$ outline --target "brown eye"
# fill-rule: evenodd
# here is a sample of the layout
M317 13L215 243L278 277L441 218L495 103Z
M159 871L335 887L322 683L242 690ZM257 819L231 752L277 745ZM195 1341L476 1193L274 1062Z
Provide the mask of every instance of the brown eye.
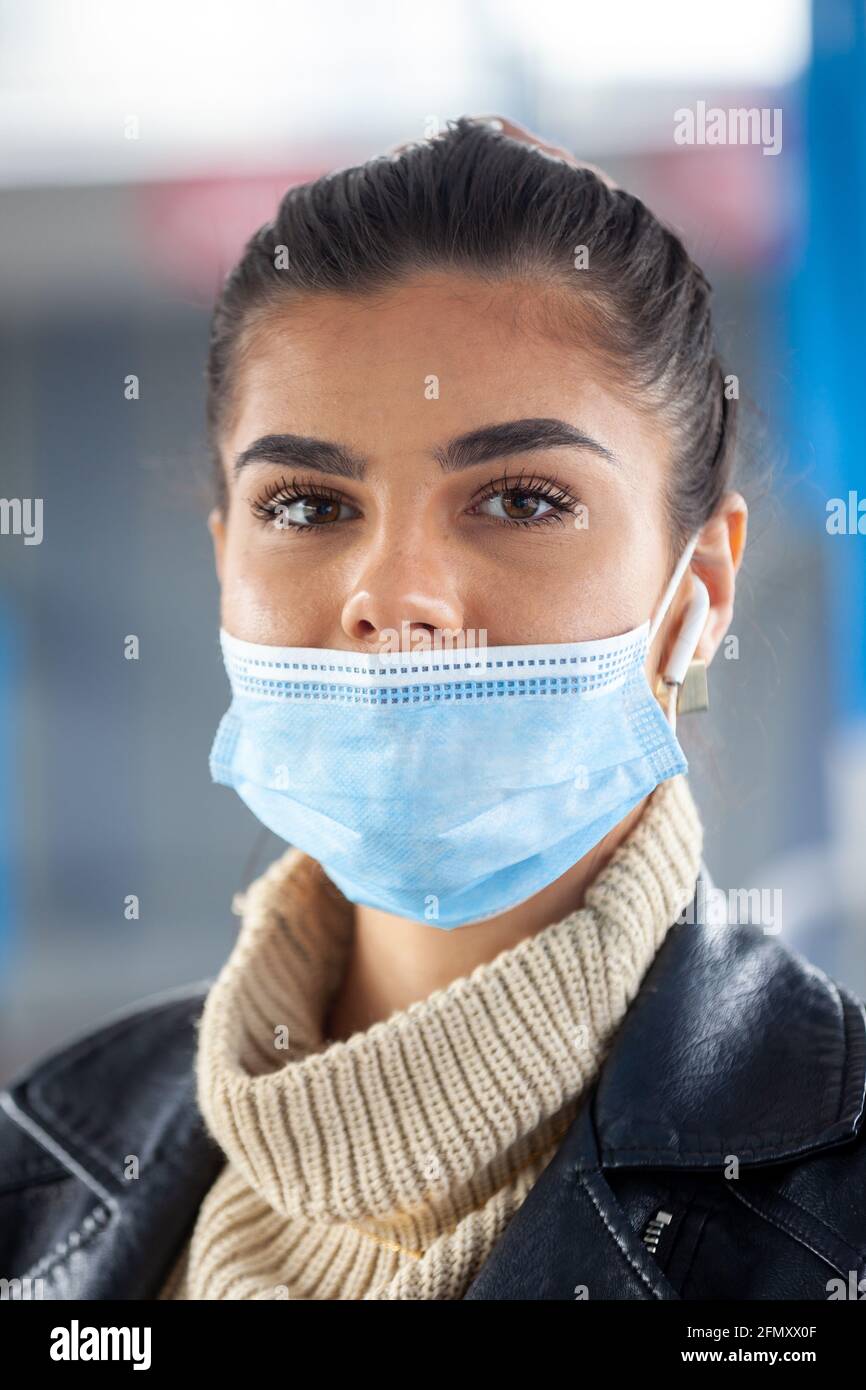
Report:
M276 502L269 505L274 525L279 529L294 527L309 528L331 524L341 519L341 509L344 504L335 499L311 495L300 497L290 502Z
M530 493L517 493L503 494L503 508L506 514L513 519L528 519L536 515L540 498Z
M329 499L305 499L296 504L297 514L293 519L313 524L318 524L334 520L339 516L340 504Z
M538 492L513 490L507 491L500 491L486 498L479 506L480 511L503 520L516 521L530 521L543 518L546 514L555 512L556 508Z
M299 479L288 479L283 477L259 496L249 500L250 508L256 519L270 528L285 531L293 531L297 534L334 528L338 523L357 518L361 513L337 493Z

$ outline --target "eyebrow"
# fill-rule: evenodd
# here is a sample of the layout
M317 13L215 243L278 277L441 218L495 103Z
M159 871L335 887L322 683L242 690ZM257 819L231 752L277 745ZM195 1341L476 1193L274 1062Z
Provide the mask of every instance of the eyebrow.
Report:
M554 418L525 418L482 427L456 437L432 451L432 457L445 473L459 471L490 460L531 451L567 447L582 449L617 465L621 462L613 452L584 432L565 421ZM281 433L262 436L239 454L234 462L234 475L253 463L299 467L361 481L370 460L343 445L309 436Z

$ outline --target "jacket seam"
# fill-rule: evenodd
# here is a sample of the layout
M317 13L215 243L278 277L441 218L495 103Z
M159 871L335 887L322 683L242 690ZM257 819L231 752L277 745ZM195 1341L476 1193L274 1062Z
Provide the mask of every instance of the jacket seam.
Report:
M47 1254L43 1256L20 1277L41 1277L56 1270L75 1251L86 1247L104 1228L107 1222L116 1218L119 1209L116 1201L93 1176L27 1113L20 1108L8 1091L0 1095L0 1102L13 1123L54 1157L61 1161L71 1177L80 1182L86 1191L97 1198L97 1202L74 1229Z
M702 1211L699 1229L694 1245L691 1258L684 1272L681 1284L681 1297L687 1301L698 1301L688 1299L688 1293L694 1289L696 1272L703 1269L700 1260L701 1247L706 1243L706 1235L711 1211L707 1209Z
M731 1193L738 1201L784 1234L793 1239L824 1261L839 1274L848 1273L837 1261L841 1252L830 1253L824 1248L815 1248L818 1243L816 1233L812 1232L812 1242L805 1223L786 1218L780 1210L774 1210L758 1200L751 1200L732 1186ZM859 1269L863 1262L863 1254L856 1251L843 1237L839 1243L855 1260ZM776 1197L777 1203L788 1199ZM815 1224L826 1225L818 1219ZM812 1215L803 1209L805 1215Z
M866 1259L866 1254L857 1251L849 1243L847 1237L837 1230L824 1219L804 1206L789 1194L779 1194L783 1200L800 1210L810 1220L821 1226L833 1236L844 1246L850 1250L860 1260Z
M116 1200L97 1178L33 1118L28 1112L21 1108L9 1093L5 1092L0 1097L0 1104L14 1123L35 1142L61 1162L66 1170L98 1198L101 1204L111 1207L116 1206Z
M649 1147L644 1143L631 1145L617 1144L601 1151L615 1158L619 1154L642 1152L649 1155L648 1166L652 1166L662 1159L715 1158L722 1162L726 1160L731 1149L740 1157L747 1155L758 1157L777 1153L780 1146L806 1143L810 1148L835 1142L826 1137L826 1131L820 1135L804 1133L779 1136L772 1144L757 1148L740 1143L736 1138L726 1141L724 1145L700 1149L657 1149Z
M104 1229L106 1224L115 1213L105 1205L100 1203L88 1213L78 1227L74 1228L49 1254L44 1256L33 1265L20 1277L32 1279L56 1272L68 1261L72 1254L87 1247Z
M855 1085L859 1086L859 1101L855 1127L859 1127L863 1118L866 1101L866 1008L863 1003L852 996L833 982L835 990L841 1002L846 1051L847 1070L840 1100L840 1110L845 1104L847 1087L853 1089ZM855 1032L854 1023L855 1018L858 1025Z
M620 1258L638 1277L651 1294L656 1298L660 1295L653 1283L624 1247L609 1220L607 1215L586 1180L587 1175L602 1177L601 1169L596 1167L588 1170L575 1170L578 1186L583 1189L595 1209L611 1239Z

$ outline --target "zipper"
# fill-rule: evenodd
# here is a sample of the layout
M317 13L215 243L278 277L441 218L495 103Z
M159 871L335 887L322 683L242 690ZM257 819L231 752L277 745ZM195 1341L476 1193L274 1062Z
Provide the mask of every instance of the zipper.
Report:
M670 1225L672 1219L672 1213L660 1208L648 1222L642 1234L642 1241L651 1254L657 1255L660 1241L666 1227Z

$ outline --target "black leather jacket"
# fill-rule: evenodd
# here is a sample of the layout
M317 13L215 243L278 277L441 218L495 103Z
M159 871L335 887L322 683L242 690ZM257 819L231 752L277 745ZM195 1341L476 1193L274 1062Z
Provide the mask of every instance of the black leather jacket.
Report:
M669 932L570 1130L467 1291L467 1299L812 1299L866 1296L866 1127L862 1123L866 1074L866 1013L860 1001L758 926L675 924ZM0 1097L0 1280L43 1281L0 1284L0 1297L58 1299L154 1299L224 1161L196 1111L194 1074L195 1027L210 980L141 1002L19 1076ZM126 1155L138 1155L140 1177L124 1178Z

